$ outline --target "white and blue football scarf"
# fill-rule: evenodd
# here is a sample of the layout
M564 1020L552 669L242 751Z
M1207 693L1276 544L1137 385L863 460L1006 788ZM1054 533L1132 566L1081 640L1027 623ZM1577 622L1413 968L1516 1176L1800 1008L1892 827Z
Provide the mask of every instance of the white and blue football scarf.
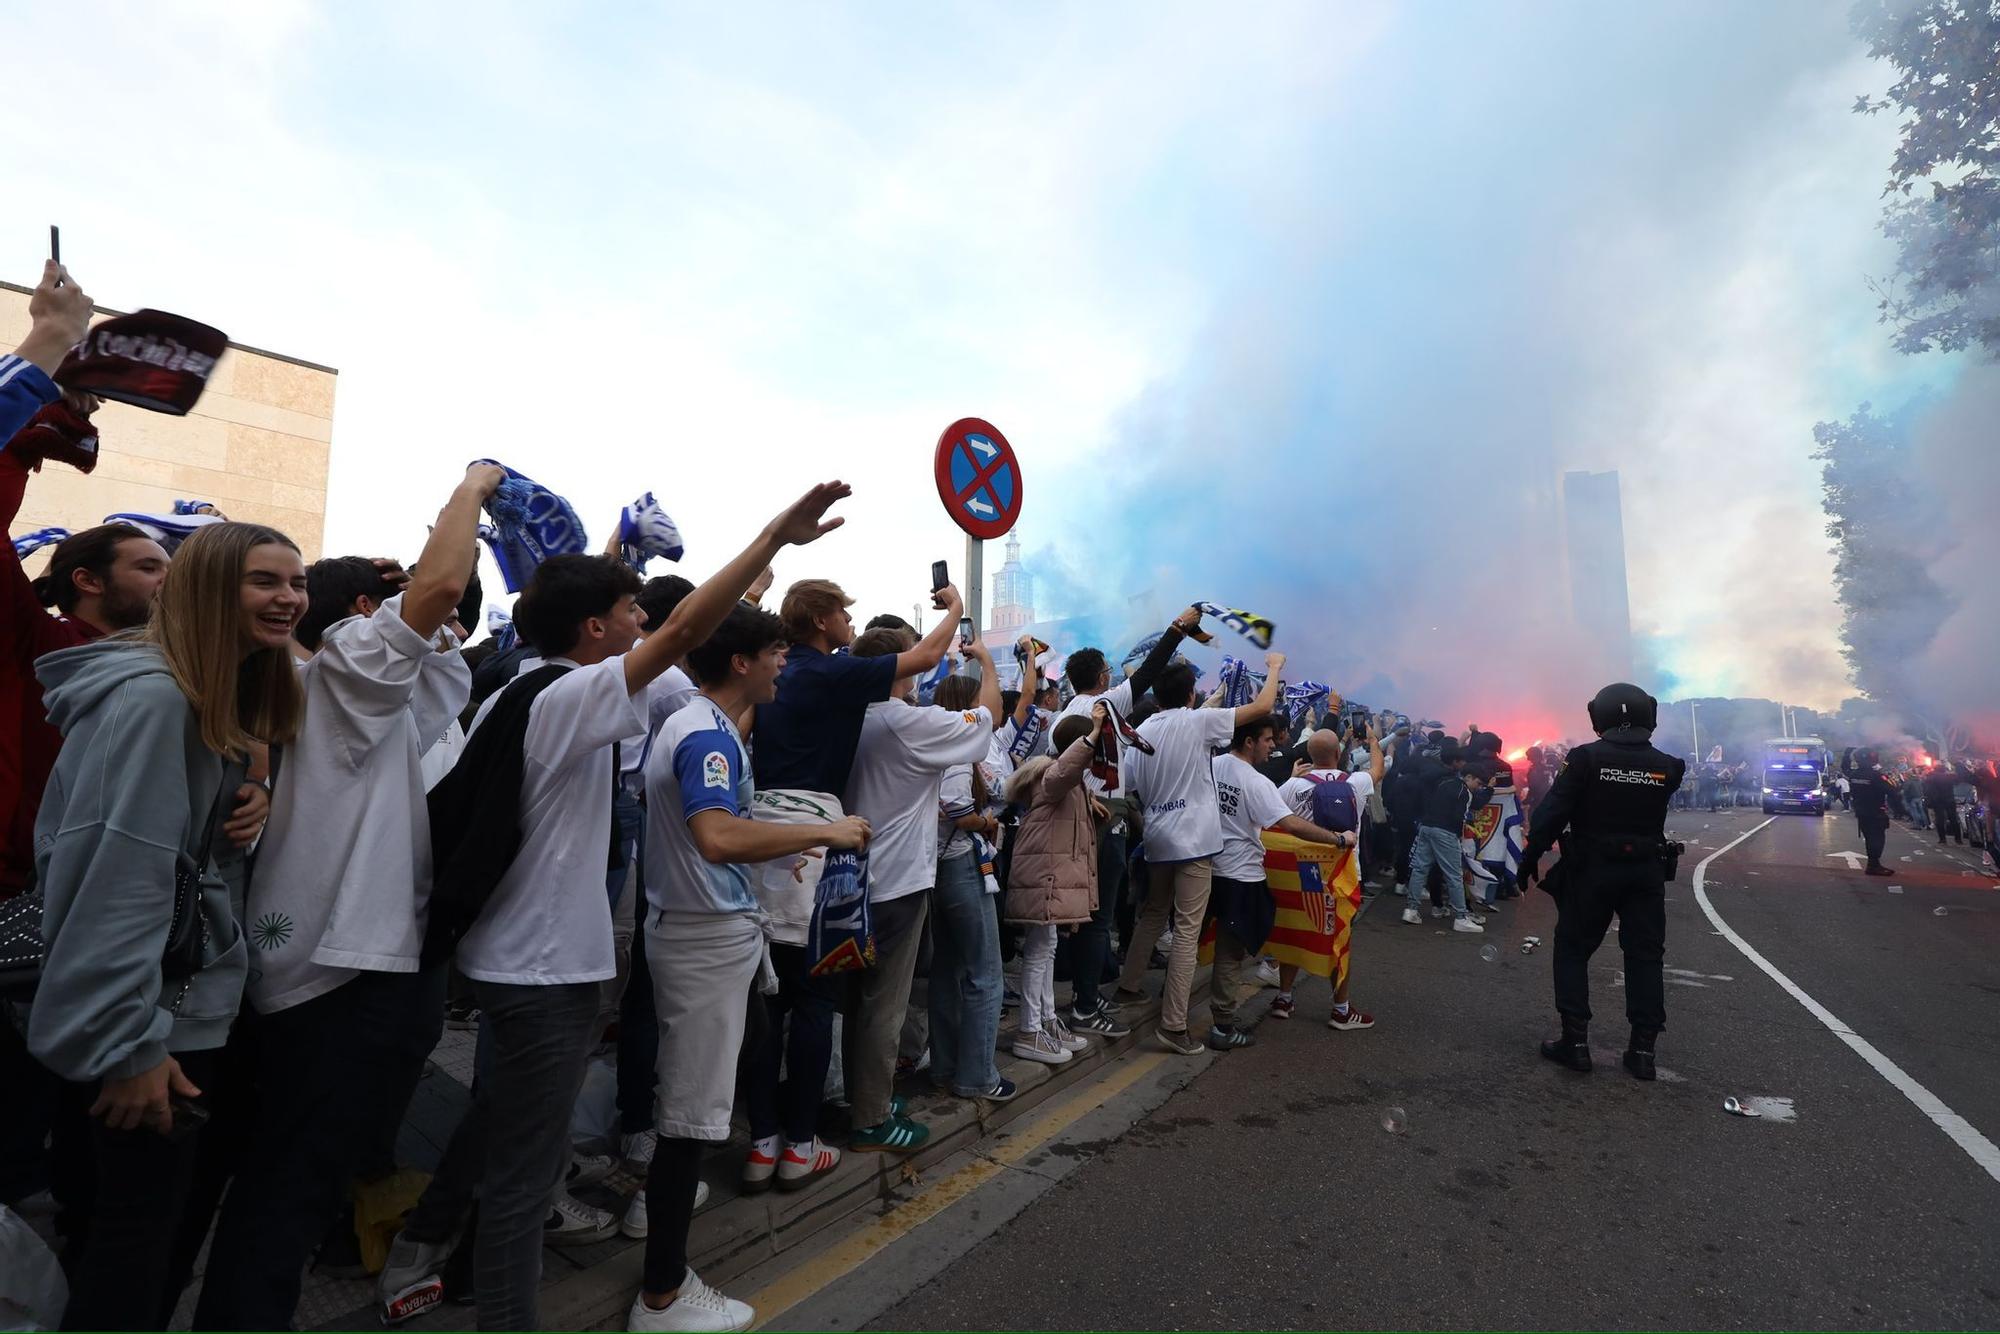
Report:
M59 543L71 535L69 530L58 527L48 527L12 538L12 544L16 560L23 561L31 554L45 547Z
M186 513L156 514L140 512L119 512L105 516L105 524L122 523L136 527L159 543L170 556L185 539L200 528L225 521L216 515Z
M635 571L643 573L647 560L654 555L676 563L684 553L684 545L676 524L660 506L650 491L623 508L621 516L620 541L621 556Z
M521 592L540 563L552 555L583 554L589 547L586 531L568 500L517 472L488 458L473 461L498 466L507 474L484 507L493 522L493 535L487 539L508 592Z
M1216 617L1228 628L1242 635L1259 649L1269 651L1275 627L1272 621L1241 609L1224 607L1217 603L1204 601L1196 604L1203 614Z

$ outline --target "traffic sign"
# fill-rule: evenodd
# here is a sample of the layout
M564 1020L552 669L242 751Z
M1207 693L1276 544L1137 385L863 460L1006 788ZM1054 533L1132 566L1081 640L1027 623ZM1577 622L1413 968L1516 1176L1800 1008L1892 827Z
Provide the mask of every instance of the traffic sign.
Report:
M971 537L981 540L997 539L1012 529L1020 517L1022 498L1022 473L1011 446L997 428L980 418L963 418L951 424L939 438L933 465L940 499L952 520Z

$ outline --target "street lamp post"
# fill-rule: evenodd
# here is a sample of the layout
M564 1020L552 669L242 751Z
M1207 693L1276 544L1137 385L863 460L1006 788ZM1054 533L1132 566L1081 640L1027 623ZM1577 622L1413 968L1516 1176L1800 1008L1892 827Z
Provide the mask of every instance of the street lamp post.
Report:
M1698 701L1690 701L1691 728L1693 735L1694 753L1697 764L1701 763L1702 752L1699 744L1698 717L1696 712L1698 708Z

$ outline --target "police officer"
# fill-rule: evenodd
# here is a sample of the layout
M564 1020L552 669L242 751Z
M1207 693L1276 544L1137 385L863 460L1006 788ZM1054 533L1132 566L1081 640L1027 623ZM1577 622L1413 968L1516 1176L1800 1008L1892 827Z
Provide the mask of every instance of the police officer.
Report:
M1871 748L1850 748L1842 754L1840 772L1849 784L1852 806L1863 841L1867 859L1865 875L1886 877L1895 874L1881 862L1889 820L1888 798L1889 780L1882 772L1877 752Z
M1664 1025L1664 886L1672 871L1663 825L1673 796L1685 777L1686 763L1650 745L1657 718L1657 701L1635 685L1619 683L1604 687L1587 706L1598 741L1573 749L1536 814L1521 862L1522 885L1538 878L1538 863L1560 837L1563 854L1545 887L1557 900L1559 913L1553 952L1554 989L1563 1035L1540 1044L1542 1055L1580 1073L1591 1070L1587 966L1616 913L1625 962L1627 1009L1632 1034L1623 1064L1639 1080L1655 1079L1654 1041Z

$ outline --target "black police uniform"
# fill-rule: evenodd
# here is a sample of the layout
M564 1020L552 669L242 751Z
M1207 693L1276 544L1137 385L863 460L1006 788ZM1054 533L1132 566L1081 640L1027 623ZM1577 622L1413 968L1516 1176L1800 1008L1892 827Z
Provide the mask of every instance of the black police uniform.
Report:
M1881 861L1889 822L1887 777L1881 773L1875 751L1851 748L1843 753L1841 764L1842 773L1849 781L1852 806L1867 857L1866 874L1880 876L1894 874Z
M1600 740L1574 749L1536 813L1522 860L1524 877L1531 879L1541 859L1560 836L1564 856L1544 886L1557 898L1559 913L1553 952L1555 998L1563 1026L1562 1040L1543 1044L1543 1053L1574 1069L1588 1070L1588 964L1616 914L1625 962L1627 1014L1633 1030L1626 1066L1641 1079L1652 1079L1654 1038L1664 1026L1664 889L1668 874L1664 823L1672 797L1685 777L1686 763L1650 745L1654 711L1649 707L1626 715L1641 720L1602 729ZM1651 707L1652 699L1634 687L1624 687Z

